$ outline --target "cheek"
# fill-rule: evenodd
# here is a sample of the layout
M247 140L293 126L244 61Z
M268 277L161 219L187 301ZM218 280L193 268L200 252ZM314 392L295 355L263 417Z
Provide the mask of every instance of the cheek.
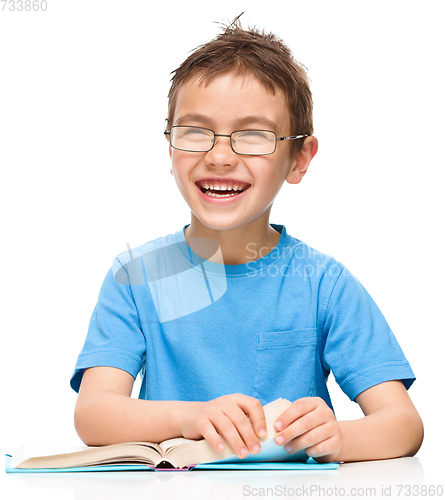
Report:
M182 153L175 150L171 150L171 169L172 173L176 180L180 175L180 174L185 172L187 163L183 157Z
M202 166L203 157L203 153L198 153L179 151L181 150L172 149L171 158L172 171L173 175L178 182L182 181L183 182L190 181L196 168L200 165Z
M171 166L172 164L171 172L180 191L184 193L184 189L187 189L187 187L190 182L190 178L191 172L196 164L196 160L190 157L191 154L180 151L172 149L171 158Z
M170 155L173 169L179 172L188 172L199 162L200 158L200 153L194 153L182 151L175 149L171 148Z
M275 191L277 188L282 183L284 179L282 179L283 173L283 165L280 164L280 162L270 161L257 166L254 177L255 177L255 184L263 186L261 187L267 191Z

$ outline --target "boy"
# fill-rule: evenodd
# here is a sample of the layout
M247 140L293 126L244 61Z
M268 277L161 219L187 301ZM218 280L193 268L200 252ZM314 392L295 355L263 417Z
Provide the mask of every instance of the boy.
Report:
M79 392L75 413L76 430L83 441L90 446L129 441L158 441L181 436L192 439L206 438L216 450L223 450L226 442L240 458L259 452L266 425L262 405L282 396L292 401L291 407L275 421L276 443L291 453L303 449L319 461L356 461L415 455L423 439L423 424L406 391L415 377L383 316L362 286L340 263L288 235L283 226L269 225L270 208L283 183L299 184L317 150L317 140L312 134L312 99L304 69L294 61L288 48L274 36L242 29L237 19L222 35L197 49L176 71L172 81L166 130L174 179L191 210L191 223L178 233L155 240L118 256L103 284L82 353L78 359L71 386ZM325 382L331 370L348 397L358 402L366 417L355 421L336 421ZM134 379L141 370L143 378L139 399L130 398Z

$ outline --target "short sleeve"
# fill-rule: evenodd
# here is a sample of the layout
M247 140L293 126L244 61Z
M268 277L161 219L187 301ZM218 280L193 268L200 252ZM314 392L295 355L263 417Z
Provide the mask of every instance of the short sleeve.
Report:
M115 261L111 270L107 273L99 294L98 301L93 312L90 322L87 337L81 353L78 357L74 372L71 379L71 386L75 391L79 390L80 385L84 370L91 367L102 366L115 367L128 372L135 378L141 369L145 352L145 340L136 306L132 295L131 286L116 280L113 270L119 268L124 269L119 262Z
M363 391L378 384L392 380L401 380L408 389L415 379L413 372L399 344L380 310L363 286L347 269L343 269L331 289L331 293L327 297L325 303L323 334L325 341L323 356L323 362L326 370L331 370L337 382L350 399L354 400Z

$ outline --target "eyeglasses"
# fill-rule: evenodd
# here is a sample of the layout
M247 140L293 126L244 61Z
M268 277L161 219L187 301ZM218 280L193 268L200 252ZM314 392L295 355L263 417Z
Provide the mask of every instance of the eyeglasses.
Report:
M206 128L189 126L175 125L168 131L164 131L164 135L169 137L170 145L174 148L182 151L195 152L208 152L213 148L216 142L215 137L226 137L230 138L230 144L234 153L244 155L268 155L274 153L276 149L277 142L289 140L300 139L307 136L308 134L285 137L277 137L274 131L260 130L241 130L232 132L230 135L218 134L211 130Z

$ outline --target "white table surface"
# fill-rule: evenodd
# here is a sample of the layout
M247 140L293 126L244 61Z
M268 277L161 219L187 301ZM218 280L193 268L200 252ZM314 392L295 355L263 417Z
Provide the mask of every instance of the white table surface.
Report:
M184 499L212 499L273 498L404 498L408 497L433 498L445 498L443 487L445 483L437 461L415 457L381 461L343 464L336 471L214 471L184 472L138 472L27 474L1 474L0 489L2 499L26 498L51 500L78 499L86 500L113 499L126 500L135 498Z

